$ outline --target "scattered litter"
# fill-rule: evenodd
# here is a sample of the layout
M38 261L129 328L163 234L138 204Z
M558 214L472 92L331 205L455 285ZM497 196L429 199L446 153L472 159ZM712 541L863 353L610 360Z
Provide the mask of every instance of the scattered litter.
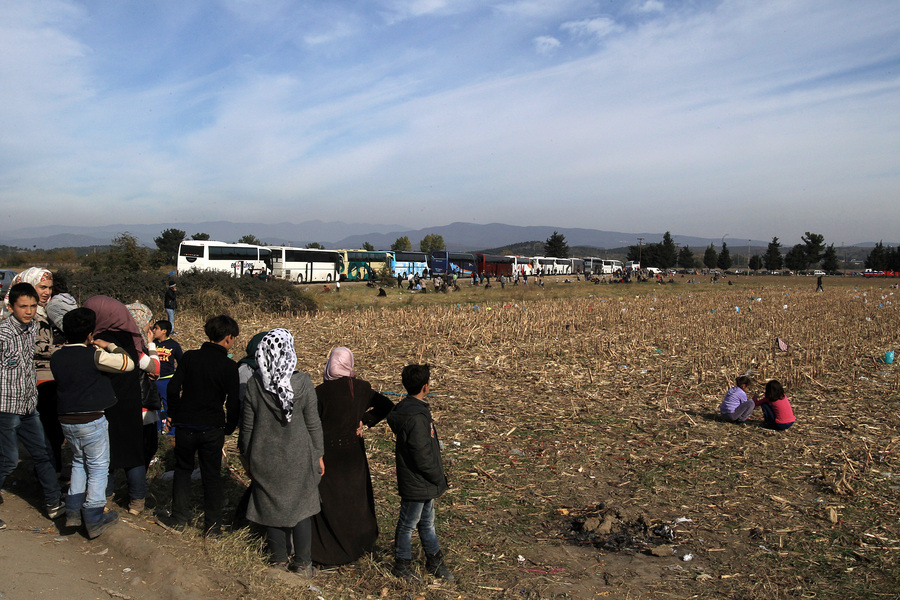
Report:
M64 537L58 537L53 539L55 540L53 541L60 542L67 542L69 541L68 538Z
M682 556L682 561L687 562L693 560L694 556L694 555L689 553Z
M692 523L693 521L692 519L683 517L679 517L674 520L673 523L677 524L684 523Z
M131 572L132 569L130 568L124 568L123 571L124 573L128 573Z

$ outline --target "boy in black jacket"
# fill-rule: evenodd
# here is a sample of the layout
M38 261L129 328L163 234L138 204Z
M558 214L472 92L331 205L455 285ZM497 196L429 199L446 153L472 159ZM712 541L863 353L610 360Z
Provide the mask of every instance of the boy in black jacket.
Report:
M168 406L168 424L175 427L175 465L173 483L173 508L171 517L160 516L159 520L164 526L181 533L190 517L190 479L194 466L194 455L198 456L204 493L205 535L218 535L221 531L223 497L221 471L222 452L225 436L233 433L237 426L239 414L239 388L238 365L227 356L239 333L239 326L234 319L225 314L207 319L204 330L209 340L198 349L184 353L167 388Z
M426 570L441 579L451 581L455 579L444 563L434 525L435 513L433 501L449 488L441 461L440 444L428 404L424 400L430 391L430 366L413 364L405 367L402 372L402 382L408 394L391 410L386 419L396 437L395 453L398 488L401 499L400 513L395 534L395 564L391 573L407 580L415 577L411 568L411 538L413 529L417 529L426 555Z

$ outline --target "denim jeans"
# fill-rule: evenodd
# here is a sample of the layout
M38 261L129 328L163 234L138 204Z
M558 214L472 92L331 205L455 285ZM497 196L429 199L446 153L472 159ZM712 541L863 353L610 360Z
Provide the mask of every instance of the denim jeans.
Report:
M165 311L167 314L168 319L172 327L172 332L176 331L175 330L175 322L174 318L175 313L175 309L172 309L166 308Z
M0 489L4 484L6 479L18 464L18 438L31 456L36 476L44 492L44 501L47 506L56 505L60 499L61 492L56 473L47 450L44 432L38 411L25 415L0 412Z
M197 430L182 426L176 426L174 451L175 465L173 483L173 517L180 523L185 523L191 519L190 496L191 476L194 466L194 455L198 456L204 495L205 530L220 524L224 497L221 473L222 450L224 443L224 428L217 428L206 430Z
M104 507L106 500L106 488L109 475L110 447L108 431L108 422L104 416L90 423L80 424L62 424L62 429L73 455L71 476L68 494L69 498L79 494L87 494L82 506L66 506L70 510L75 510Z
M129 500L138 500L146 498L147 492L147 487L146 478L147 468L143 465L125 469L124 468L128 489ZM113 496L115 489L115 470L110 470L107 484L105 492L106 496Z
M401 500L400 507L400 513L395 534L395 556L400 559L411 560L411 537L414 529L418 530L419 537L426 554L433 555L441 551L434 526L435 515L434 500L429 500L425 502L405 501Z

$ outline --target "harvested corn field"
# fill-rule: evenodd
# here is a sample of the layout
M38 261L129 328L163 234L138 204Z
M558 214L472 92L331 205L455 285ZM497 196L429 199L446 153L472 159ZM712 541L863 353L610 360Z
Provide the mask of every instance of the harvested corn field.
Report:
M300 368L318 380L330 349L343 344L355 351L357 374L398 401L400 368L413 361L434 365L431 406L444 443L444 458L452 489L437 503L438 533L459 583L408 585L390 577L391 541L397 510L391 433L383 423L366 432L382 536L375 556L329 572L315 583L319 594L267 582L261 556L243 563L255 598L307 593L325 598L409 597L446 598L849 598L891 597L896 592L900 549L897 460L899 377L883 353L898 346L898 292L882 284L830 286L826 293L814 294L805 279L772 280L727 286L550 284L530 293L492 290L477 301L454 302L462 296L417 305L408 295L380 305L365 288L341 292L353 305L299 317L241 316L241 346L256 331L285 326L295 334ZM726 389L747 372L752 376L751 396L771 377L783 382L798 422L780 433L763 428L759 409L744 427L719 420L717 408ZM198 346L201 318L195 317L180 338L186 349ZM242 491L239 462L232 456L234 496ZM154 484L161 503L169 490ZM567 290L554 296L552 285Z

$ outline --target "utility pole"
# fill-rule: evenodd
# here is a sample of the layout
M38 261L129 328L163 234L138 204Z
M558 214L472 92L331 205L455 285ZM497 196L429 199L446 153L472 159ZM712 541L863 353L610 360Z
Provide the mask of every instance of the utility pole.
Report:
M645 238L642 237L638 237L639 245L639 259L638 263L642 266L640 267L643 268L642 261L642 244Z

